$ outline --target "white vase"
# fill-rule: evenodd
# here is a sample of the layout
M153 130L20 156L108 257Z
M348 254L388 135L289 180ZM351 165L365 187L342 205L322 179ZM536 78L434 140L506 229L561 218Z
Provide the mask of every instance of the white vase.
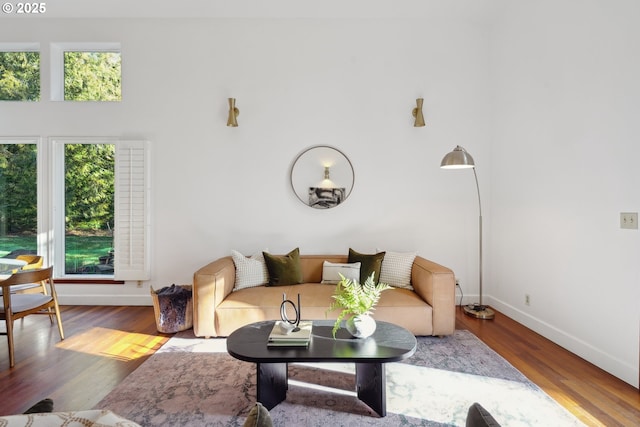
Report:
M367 314L353 316L346 321L346 327L349 332L353 337L358 338L366 338L370 336L375 332L376 328L376 322L371 316Z

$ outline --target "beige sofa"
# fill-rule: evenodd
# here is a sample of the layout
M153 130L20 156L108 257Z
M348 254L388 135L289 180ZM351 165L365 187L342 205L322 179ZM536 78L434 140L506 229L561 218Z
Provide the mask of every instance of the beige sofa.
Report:
M240 327L254 322L280 319L280 308L283 293L287 293L287 298L295 301L300 293L302 319L335 319L340 311L325 313L331 302L335 285L321 284L324 260L335 263L347 263L347 255L300 255L300 265L303 276L303 284L280 286L261 286L233 291L235 279L235 265L231 256L211 262L194 273L193 299L194 333L200 337L225 337ZM440 336L453 334L455 327L455 280L453 271L443 266L418 256L414 260L411 273L411 284L415 290L395 288L384 291L373 315L375 319L392 323L405 327L417 336Z

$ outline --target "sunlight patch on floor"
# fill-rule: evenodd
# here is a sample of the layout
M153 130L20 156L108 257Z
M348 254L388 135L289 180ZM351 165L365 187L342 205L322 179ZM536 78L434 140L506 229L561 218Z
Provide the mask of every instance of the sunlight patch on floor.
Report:
M412 365L403 363L388 363L386 367L386 383L387 411L420 419L455 425L465 425L468 408L477 401L504 425L517 426L547 425L548 420L553 420L555 426L581 426L582 424L538 388L531 384L520 382ZM322 371L336 372L351 375L355 375L355 363L294 363L318 371L318 377L322 376ZM288 384L312 390L346 396L356 396L355 391L344 390L297 380L290 378Z
M85 332L65 338L66 339L57 343L56 347L66 350L80 352L87 354L116 359L126 361L133 360L153 354L168 338L160 336L129 332L99 327L95 327Z
M329 387L317 384L310 383L296 380L290 378L288 381L289 386L295 386L308 389L320 391L324 393L330 393L347 396L357 396L356 391L349 391L332 387Z
M549 420L554 420L556 426L573 426L582 424L568 416L568 412L540 390L525 383L398 363L388 364L387 375L387 408L389 412L399 413L414 417L446 423L454 420L464 425L466 409L477 401L494 416L496 420L504 425L516 426L547 425ZM466 408L458 413L438 412L438 408Z
M325 363L303 362L295 362L290 365L295 365L304 366L315 369L320 370L350 374L355 375L355 363Z
M205 339L183 338L173 336L171 340L158 351L159 353L166 352L183 351L197 353L227 353L226 338L213 338Z

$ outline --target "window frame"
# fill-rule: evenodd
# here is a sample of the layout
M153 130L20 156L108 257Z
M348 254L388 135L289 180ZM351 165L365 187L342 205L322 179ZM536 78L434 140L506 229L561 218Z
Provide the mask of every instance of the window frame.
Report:
M151 185L150 162L150 143L145 140L127 140L116 137L49 137L51 149L51 174L49 194L53 195L50 212L51 232L55 239L49 239L52 243L50 248L54 266L54 275L62 283L121 283L128 280L142 281L150 279L150 244L151 212L150 205ZM64 146L68 144L88 144L86 143L107 144L114 144L116 153L114 176L115 181L114 208L115 225L114 232L114 247L116 251L113 275L85 274L65 274L65 180L64 167L65 153ZM122 198L134 198L139 209L135 213L139 223L133 224L128 220L131 214L130 208L121 202ZM118 255L128 251L118 250L124 246L128 248L133 246L137 248L135 262ZM123 177L135 176L138 194L129 195L129 185ZM133 165L129 164L130 152L137 152L138 162ZM127 233L120 232L126 229Z
M89 274L67 274L65 271L65 258L66 238L65 215L65 146L69 144L115 144L119 140L114 137L57 137L51 138L52 156L52 178L50 181L53 187L51 194L53 195L52 206L52 227L55 238L53 239L52 256L54 268L54 277L61 279L79 279L83 281L90 280L113 280L115 275Z
M122 71L121 74L121 99L117 101L103 101L99 100L81 101L69 100L65 99L64 66L64 52L116 52L120 53L122 61L121 43L117 42L76 42L74 43L51 43L51 50L50 66L51 78L51 101L57 101L74 103L78 102L121 102L122 98Z

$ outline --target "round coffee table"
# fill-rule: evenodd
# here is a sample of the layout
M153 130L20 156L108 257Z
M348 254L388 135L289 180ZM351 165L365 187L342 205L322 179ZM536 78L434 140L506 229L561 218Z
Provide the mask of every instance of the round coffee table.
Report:
M352 338L345 328L340 329L334 340L332 333L334 320L314 320L309 347L267 347L268 337L273 327L274 321L257 322L237 329L227 339L227 350L230 355L240 360L257 364L257 400L270 410L286 398L287 382L287 364L293 362L318 362L325 363L354 362L356 367L356 391L359 398L381 416L386 416L386 382L385 363L399 361L410 357L415 353L417 342L415 336L404 328L387 322L377 321L377 328L373 335L365 339Z

